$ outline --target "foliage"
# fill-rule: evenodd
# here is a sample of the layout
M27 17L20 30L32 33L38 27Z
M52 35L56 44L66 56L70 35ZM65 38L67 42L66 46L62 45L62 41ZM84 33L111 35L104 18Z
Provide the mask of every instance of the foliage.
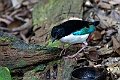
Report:
M11 77L9 69L6 67L0 67L0 80L12 80Z
M50 41L49 39L46 43L47 43L47 46L58 47L59 46L58 44L59 40L58 42L57 40L52 43L51 39Z

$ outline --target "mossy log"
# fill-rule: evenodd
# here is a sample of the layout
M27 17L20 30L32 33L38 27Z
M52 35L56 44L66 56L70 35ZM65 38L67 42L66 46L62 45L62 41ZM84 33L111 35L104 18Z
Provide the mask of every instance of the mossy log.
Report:
M15 68L22 67L34 64L38 62L43 62L41 61L52 59L57 57L58 56L57 53L59 53L61 49L54 47L48 47L42 46L35 44L28 44L18 38L17 38L14 36L9 35L1 31L0 32L0 65L2 66L6 66L11 69Z

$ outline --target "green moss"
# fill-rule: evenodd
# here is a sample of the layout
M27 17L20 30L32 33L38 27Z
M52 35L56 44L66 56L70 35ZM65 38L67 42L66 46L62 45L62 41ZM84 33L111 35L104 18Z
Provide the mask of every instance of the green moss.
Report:
M57 60L49 62L47 66L46 67L47 70L49 67L49 65L53 64L51 65L56 64L60 64L60 60Z
M45 69L46 65L45 64L41 64L37 66L33 71L35 72L39 71L43 71Z
M29 45L28 50L30 50L34 47L30 46Z
M0 41L5 41L10 42L12 40L8 37L4 36L2 37L0 37Z
M4 41L6 42L10 44L8 46L10 49L15 39L15 37L14 36L10 37L6 36L2 36L1 38L0 36L0 42L3 42L1 41L5 42Z
M53 5L52 5L55 2L55 0L49 0L49 2L46 4L44 3L42 4L42 3L35 4L35 6L34 6L34 11L33 11L33 24L34 26L45 21L46 20L47 15L50 16L51 13L49 13L49 11L52 8ZM39 6L41 4L41 7ZM45 4L44 6L43 4ZM38 8L39 8L39 11ZM49 15L48 15L49 14Z
M0 37L0 41L5 41L5 38Z
M42 17L38 20L41 22L45 21L44 20Z
M70 45L68 44L64 44L65 47L68 47Z
M39 51L37 50L34 52L37 54L39 54Z
M51 8L53 3L54 3L55 0L49 0L49 2L44 6L45 7L41 9L41 11L46 12L47 10L47 8Z
M56 40L52 43L51 39L46 42L47 46L55 47L59 47L59 44L58 46L59 42L60 41Z
M22 59L18 61L16 65L18 67L22 67L26 64L24 60Z
M35 50L36 54L37 54L41 53L39 52L40 50L39 46L36 51Z
M37 26L37 22L36 18L33 22L34 27L36 24Z
M59 64L60 62L60 60L57 60L49 62L49 64Z

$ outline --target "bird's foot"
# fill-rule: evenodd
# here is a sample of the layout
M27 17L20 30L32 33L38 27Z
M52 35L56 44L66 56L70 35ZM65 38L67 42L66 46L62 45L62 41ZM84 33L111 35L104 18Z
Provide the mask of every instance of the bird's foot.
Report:
M76 57L83 49L87 47L87 45L85 45L85 46L81 48L78 52L73 55L69 56L69 55L66 57L64 58L71 58L69 59L73 58L77 58Z

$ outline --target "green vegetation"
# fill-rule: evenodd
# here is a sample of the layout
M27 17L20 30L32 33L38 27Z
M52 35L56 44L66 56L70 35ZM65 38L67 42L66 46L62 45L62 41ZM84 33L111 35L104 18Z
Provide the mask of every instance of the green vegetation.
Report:
M41 71L45 69L45 65L43 64L41 64L35 68L34 71L34 72Z
M57 60L49 62L47 66L45 67L47 68L50 66L48 65L55 64L60 64L60 60Z
M11 77L9 69L6 67L0 67L0 80L12 80Z
M52 0L49 0L49 2L47 4L41 3L41 7L38 11L39 3L34 6L33 19L33 25L38 25L36 24L43 23L46 19L47 15L50 16L51 13L47 12L47 11L51 10L51 9L53 5L52 4L56 1ZM50 15L48 15L48 14L49 14Z
M55 47L59 47L58 42L60 41L56 40L52 43L51 39L46 42L47 46Z
M60 62L60 60L57 60L49 62L49 64L59 64Z
M2 36L4 37L0 37L0 42L4 42L5 41L9 43L9 44L10 49L12 45L15 38L14 36L10 37L6 36Z
M16 63L17 67L21 67L25 65L26 64L24 60L22 59L20 60L19 60L17 64Z

